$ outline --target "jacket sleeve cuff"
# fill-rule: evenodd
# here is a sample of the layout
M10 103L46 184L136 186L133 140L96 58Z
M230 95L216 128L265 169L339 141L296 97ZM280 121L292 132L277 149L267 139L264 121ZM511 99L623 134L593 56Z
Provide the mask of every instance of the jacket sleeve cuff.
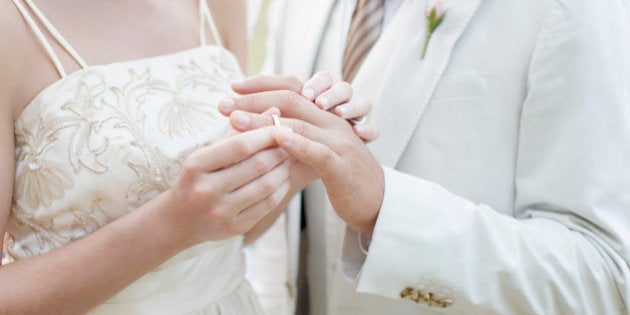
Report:
M400 298L401 292L407 287L417 287L416 280L424 278L423 274L435 272L421 269L429 262L421 260L432 258L418 255L426 246L427 254L450 247L442 243L446 238L442 238L439 234L453 232L453 222L462 222L460 218L451 217L458 213L465 216L471 213L467 211L448 211L453 208L466 209L474 209L475 205L468 201L449 192L438 185L385 167L385 191L383 201L374 230L368 254L362 254L357 237L357 233L348 232L344 245L349 249L346 262L353 262L345 266L354 272L358 291L377 294L392 298ZM451 225L451 229L444 229L444 224Z

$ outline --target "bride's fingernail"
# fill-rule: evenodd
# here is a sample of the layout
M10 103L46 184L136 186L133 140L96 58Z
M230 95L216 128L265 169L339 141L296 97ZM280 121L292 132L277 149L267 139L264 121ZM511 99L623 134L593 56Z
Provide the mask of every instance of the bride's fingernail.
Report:
M313 89L309 88L308 88L304 90L303 89L302 95L308 99L312 101L315 95L315 91Z
M228 112L235 108L235 101L232 99L224 99L219 102L219 107L223 110Z
M249 116L242 112L235 112L233 115L235 125L240 128L248 128L251 122L251 118Z

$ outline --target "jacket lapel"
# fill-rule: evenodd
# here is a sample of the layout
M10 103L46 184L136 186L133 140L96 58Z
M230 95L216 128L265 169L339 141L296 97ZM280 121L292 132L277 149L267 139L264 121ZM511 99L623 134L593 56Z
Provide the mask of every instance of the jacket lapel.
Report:
M371 122L380 129L380 138L369 146L381 164L390 167L395 167L412 136L437 85L446 68L455 44L465 30L480 4L482 0L444 0L447 9L445 19L432 36L425 59L420 59L427 28L424 12L427 0L404 0L396 15L366 59L353 84L357 94L373 101L375 106Z
M282 19L288 23L285 25L301 25L302 27L296 27L290 28L283 25L281 35L285 37L279 40L284 46L281 50L284 54L279 59L285 67L276 72L278 73L288 73L296 76L302 79L306 79L310 77L313 64L315 60L321 39L322 33L326 31L326 21L329 14L336 0L315 0L307 1L301 0L299 1L286 1L286 6L283 10L284 14L289 14Z

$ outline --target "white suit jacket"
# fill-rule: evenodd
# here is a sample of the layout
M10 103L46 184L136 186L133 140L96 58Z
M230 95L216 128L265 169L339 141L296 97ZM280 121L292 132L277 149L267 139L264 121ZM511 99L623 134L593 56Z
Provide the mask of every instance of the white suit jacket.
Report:
M356 95L368 98L376 105L370 119L381 131L381 137L370 147L385 169L385 195L367 256L359 249L356 233L346 231L341 265L337 261L335 237L343 232L326 232L332 219L325 218L315 247L325 248L308 263L317 292L311 300L316 314L577 314L630 314L630 1L622 0L599 2L583 0L445 0L446 17L432 37L425 60L420 57L426 31L425 0L404 0L396 15L367 58L353 83ZM308 78L330 0L286 0L284 20L276 34L275 71ZM326 201L306 195L308 212L328 213ZM355 281L356 290L374 295L351 294L353 287L340 281L342 273Z

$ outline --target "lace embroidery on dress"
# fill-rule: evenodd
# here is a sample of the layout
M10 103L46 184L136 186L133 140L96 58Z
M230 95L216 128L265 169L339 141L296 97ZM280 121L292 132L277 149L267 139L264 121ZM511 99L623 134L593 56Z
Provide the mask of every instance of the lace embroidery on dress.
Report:
M216 102L230 93L228 83L240 77L240 71L232 56L222 49L218 53L206 54L203 68L197 60L188 60L173 67L178 70L178 76L169 80L154 76L150 67L128 69L126 78L116 85L109 82L98 66L76 74L76 84L55 113L39 113L27 123L16 123L16 182L13 218L18 226L37 235L37 249L30 249L25 243L21 248L29 255L59 247L86 234L71 235L59 232L59 218L46 217L44 208L55 208L55 202L63 199L70 192L75 193L87 187L77 187L78 177L108 176L113 171L120 173L125 167L135 176L119 183L126 186L125 199L137 206L169 189L177 178L187 156L198 148L208 145L225 133L226 118L218 113ZM91 216L103 198L88 195L81 198L91 201L90 205L73 205L65 208L85 210L76 212L78 225L89 223L95 227L85 229L89 233L120 215L105 215L94 221ZM178 152L155 141L166 135L174 144L184 140L189 143ZM38 108L45 106L39 96L29 107ZM24 206L41 211L23 211ZM55 213L64 212L56 208Z

